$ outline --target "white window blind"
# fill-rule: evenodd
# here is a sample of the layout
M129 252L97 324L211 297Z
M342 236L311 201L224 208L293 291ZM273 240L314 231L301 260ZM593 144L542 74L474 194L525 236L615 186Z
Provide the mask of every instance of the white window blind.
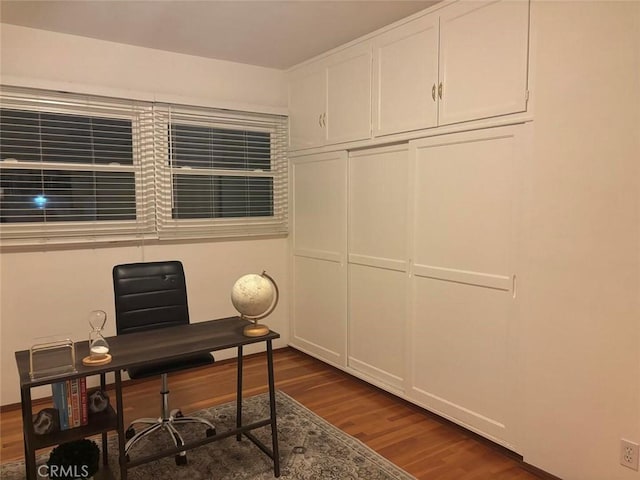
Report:
M153 139L152 104L141 102L3 87L0 94L0 236L3 244L23 244L53 242L82 242L99 238L103 240L129 238L151 234L155 232Z
M235 237L240 236L280 235L287 233L287 171L286 142L287 128L286 117L163 105L154 106L157 183L157 225L159 238Z
M2 86L0 93L0 237L1 245L11 245L128 240L138 238L172 239L286 235L287 231L287 122L284 116L178 106Z

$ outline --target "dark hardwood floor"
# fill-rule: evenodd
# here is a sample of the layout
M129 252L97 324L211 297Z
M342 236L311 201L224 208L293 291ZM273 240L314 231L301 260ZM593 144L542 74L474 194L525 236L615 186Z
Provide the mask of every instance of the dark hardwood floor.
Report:
M274 356L276 387L344 431L360 440L400 467L420 479L440 480L523 480L543 478L520 461L516 455L418 407L402 400L291 348L275 350ZM172 375L169 380L171 406L180 406L184 413L231 401L235 398L236 361L221 361L213 366ZM125 423L139 417L157 417L160 408L159 379L127 382L124 389ZM22 427L20 409L16 407L4 407L0 415L0 461L5 462L23 458ZM257 354L245 358L244 395L250 396L267 390L266 362L264 354ZM35 412L48 405L47 401L39 401L34 407Z

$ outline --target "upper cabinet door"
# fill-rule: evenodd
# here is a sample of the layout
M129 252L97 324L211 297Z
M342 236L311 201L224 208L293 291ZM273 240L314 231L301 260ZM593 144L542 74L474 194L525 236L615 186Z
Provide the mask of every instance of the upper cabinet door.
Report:
M528 48L529 20L529 3L525 0L495 0L456 3L442 10L440 21L440 76L441 80L439 121L441 125L526 111Z
M373 72L375 97L373 103L374 115L374 135L382 135L437 126L438 117L437 94L438 72L438 17L434 15L422 17L402 25L382 34L374 39L374 63Z
M371 134L371 49L369 42L356 45L331 56L327 69L328 92L326 126L327 131L326 139L329 144L366 139L370 138Z
M324 144L326 131L324 125L326 114L326 89L327 81L325 68L320 65L314 65L309 68L304 68L293 73L289 80L289 109L290 145L292 149L308 148Z
M290 74L289 83L290 148L296 150L371 138L371 46L368 41L345 49L302 67Z

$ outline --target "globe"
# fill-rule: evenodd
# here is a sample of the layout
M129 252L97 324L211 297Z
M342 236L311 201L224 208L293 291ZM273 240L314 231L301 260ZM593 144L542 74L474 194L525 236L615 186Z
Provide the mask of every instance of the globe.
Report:
M248 274L241 277L236 281L232 288L231 295L231 300L234 307L241 315L243 319L253 320L253 324L247 326L244 330L245 336L259 336L266 335L269 331L269 327L257 323L257 320L264 318L273 312L277 304L279 296L278 288L274 280L263 271L262 274Z

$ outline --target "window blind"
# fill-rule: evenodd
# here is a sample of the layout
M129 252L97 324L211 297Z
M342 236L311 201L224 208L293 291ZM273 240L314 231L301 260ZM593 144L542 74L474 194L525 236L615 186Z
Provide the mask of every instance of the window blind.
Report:
M160 238L226 237L287 234L288 185L286 147L287 124L286 117L207 109L190 108L170 105L155 105L154 114L157 180L157 227Z
M126 240L140 238L172 239L287 235L288 179L286 151L287 139L287 117L281 116L179 106L37 90L2 87L0 93L0 236L2 245Z
M153 119L151 103L3 87L0 91L0 236L3 244L21 244L133 238L154 233L155 227L153 140Z

